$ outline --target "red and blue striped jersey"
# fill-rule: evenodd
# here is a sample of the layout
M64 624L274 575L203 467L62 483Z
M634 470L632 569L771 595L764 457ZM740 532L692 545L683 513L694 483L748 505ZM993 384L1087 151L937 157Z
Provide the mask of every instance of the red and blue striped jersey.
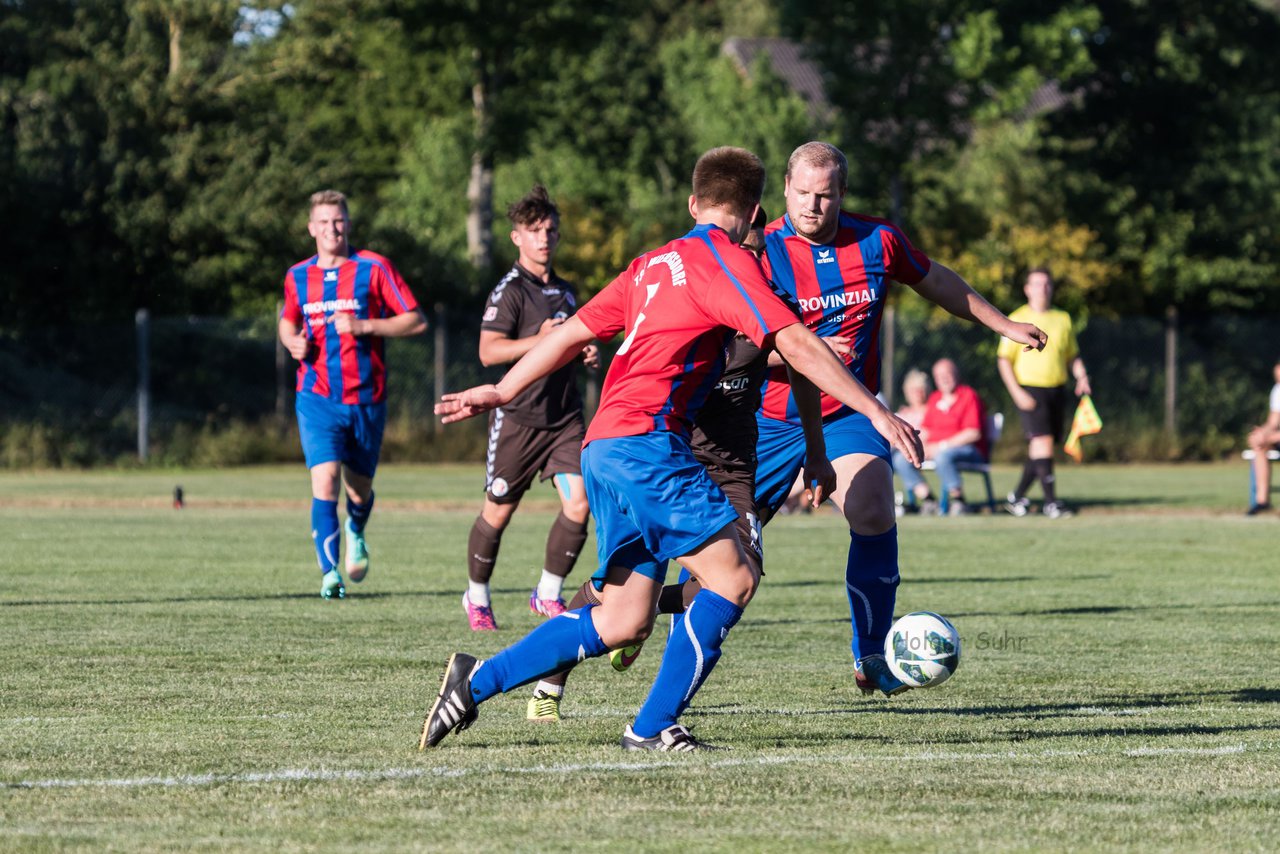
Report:
M386 394L386 370L383 337L374 335L365 336L339 335L331 323L336 312L348 312L361 319L389 317L415 310L418 303L398 272L387 258L366 250L357 250L338 267L325 269L318 265L318 255L292 266L285 276L282 318L302 326L311 343L307 356L298 366L296 391L317 394L341 404L367 404L384 402Z
M714 225L698 225L686 235L636 258L625 271L578 311L577 317L601 340L625 331L625 338L610 365L602 390L600 404L587 432L583 446L595 440L667 430L689 437L693 418L723 373L726 347L740 330L758 346L766 346L776 331L799 321L771 290L755 257L731 241L725 231Z
M880 387L880 326L891 280L916 285L931 269L931 259L914 248L901 230L886 220L841 211L837 234L831 243L815 245L797 235L787 215L766 226L765 266L774 288L815 334L821 337L840 336L851 338L854 352L842 359L856 378L875 395ZM799 424L800 420L785 368L771 369L763 392L761 412L767 417ZM824 392L821 411L824 417L848 408Z

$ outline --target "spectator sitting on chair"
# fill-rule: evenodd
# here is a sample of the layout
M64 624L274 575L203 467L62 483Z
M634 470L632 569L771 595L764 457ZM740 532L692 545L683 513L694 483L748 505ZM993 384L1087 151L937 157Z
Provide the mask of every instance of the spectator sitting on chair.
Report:
M1273 368L1275 383L1270 393L1268 418L1264 423L1253 428L1248 435L1248 443L1255 456L1252 461L1254 492L1251 496L1251 505L1246 514L1252 516L1272 510L1270 501L1271 475L1268 452L1280 444L1280 359Z
M988 451L983 427L985 416L981 400L971 387L960 384L958 369L952 360L944 358L935 363L932 372L936 389L929 398L922 426L922 433L927 459L934 459L940 482L940 487L949 497L949 515L963 515L968 512L964 499L962 478L956 464L986 461ZM928 485L920 473L903 468L898 471L905 485L921 502L923 513L936 506Z
M905 404L897 410L897 415L918 430L922 428L929 395L929 376L919 369L912 369L905 375L902 386ZM906 476L902 474L904 467L909 469L918 479L919 473L896 449L892 455L892 464L895 471L905 480ZM909 487L905 487L902 505L906 512L919 512L920 507L917 503L918 494ZM936 513L937 509L935 500L926 510ZM928 487L920 480L924 494L928 495Z

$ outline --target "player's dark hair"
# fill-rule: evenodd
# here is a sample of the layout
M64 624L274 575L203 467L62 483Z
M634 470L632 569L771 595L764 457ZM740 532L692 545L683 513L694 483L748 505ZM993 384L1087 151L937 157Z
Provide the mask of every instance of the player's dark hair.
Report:
M310 210L323 205L335 205L340 206L344 214L349 216L348 205L346 195L336 190L328 189L313 193L310 198Z
M765 185L766 173L763 162L753 153L745 149L727 146L722 146L710 150L701 155L694 167L692 179L692 190L700 205L715 207L726 207L736 215L745 216L759 203Z
M796 148L790 156L788 160L786 175L788 179L792 176L794 169L802 163L811 167L836 166L839 172L840 188L846 188L848 180L848 166L847 159L841 150L835 146L828 143L817 141L811 141Z
M535 184L529 192L523 197L509 206L507 210L507 216L515 226L528 226L549 218L558 221L560 215L557 207L551 200L545 187L540 184Z
M751 229L762 229L768 224L768 217L764 208L762 206L757 209L756 215L752 222Z

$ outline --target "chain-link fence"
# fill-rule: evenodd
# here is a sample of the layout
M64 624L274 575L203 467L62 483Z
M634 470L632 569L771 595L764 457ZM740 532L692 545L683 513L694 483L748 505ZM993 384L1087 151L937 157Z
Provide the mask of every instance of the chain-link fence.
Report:
M141 327L129 324L40 329L0 338L0 465L88 465L136 460L139 450L139 399L145 399L147 449L153 462L176 464L222 464L301 459L293 424L294 364L276 344L274 316L257 319L154 318ZM1272 366L1280 355L1280 318L1266 317L1181 318L1172 328L1163 318L1092 319L1078 337L1106 429L1087 443L1091 459L1212 458L1238 448L1248 427L1264 418ZM483 447L483 423L440 429L431 409L438 393L498 379L502 369L485 369L477 360L478 318L469 312L436 310L427 335L387 342L390 381L386 459L478 459ZM956 360L964 380L979 391L990 409L1010 415L1002 450L1012 456L1020 443L1016 419L995 368L996 337L981 328L949 319L904 317L900 312L886 331L885 391L900 398L897 387L908 368L927 369L943 355ZM1171 345L1173 349L1176 387L1171 401L1166 377ZM149 383L140 383L139 364L149 364ZM1165 429L1172 402L1174 432Z

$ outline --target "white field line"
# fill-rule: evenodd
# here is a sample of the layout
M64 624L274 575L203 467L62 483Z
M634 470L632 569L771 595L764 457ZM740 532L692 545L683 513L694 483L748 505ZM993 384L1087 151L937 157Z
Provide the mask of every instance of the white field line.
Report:
M691 767L686 758L679 761L641 761L463 768L399 768L356 770L292 769L232 774L206 774L97 779L45 779L0 783L0 789L41 789L174 787L291 782L360 782L425 778L452 778L491 774L523 774L555 776L588 772L640 772L673 767ZM1274 749L1271 745L1251 747L1238 744L1213 747L1145 747L1114 750L1051 750L1031 752L1010 751L977 753L956 751L932 751L876 757L845 755L838 756L786 755L714 760L692 765L696 770L831 763L854 764L871 762L1010 761L1033 761L1064 757L1122 756L1131 758L1180 755L1195 756L1219 756Z

